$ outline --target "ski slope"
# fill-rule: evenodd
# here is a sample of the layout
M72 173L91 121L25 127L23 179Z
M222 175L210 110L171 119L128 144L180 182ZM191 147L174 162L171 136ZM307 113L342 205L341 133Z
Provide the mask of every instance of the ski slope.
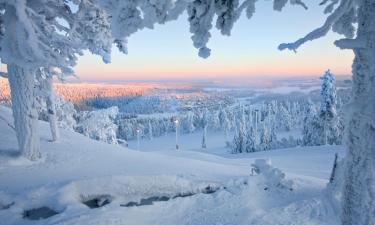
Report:
M0 106L0 220L3 225L24 224L92 224L101 225L124 224L129 225L156 224L222 224L285 225L289 224L334 225L339 223L337 202L329 194L330 190L326 188L335 152L344 155L344 149L340 146L309 147L278 150L237 155L223 154L211 154L215 149L203 151L182 149L178 151L169 148L167 142L163 148L162 142L149 151L138 151L115 145L111 145L92 140L80 134L65 130L61 130L61 140L58 144L50 142L49 125L40 121L41 150L43 158L37 162L31 162L20 157L16 149L16 135L10 126L12 119L10 109ZM279 169L285 173L285 178L271 169L258 175L251 175L251 164L257 159L269 159L274 167ZM44 219L32 220L30 209L37 209L45 206L57 214ZM91 208L83 203L92 200L98 200L98 207ZM286 188L278 183L289 183L291 188Z

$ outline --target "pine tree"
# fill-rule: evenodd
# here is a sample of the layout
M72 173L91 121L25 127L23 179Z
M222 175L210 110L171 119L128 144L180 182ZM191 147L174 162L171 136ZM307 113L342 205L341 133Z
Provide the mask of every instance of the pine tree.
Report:
M232 147L232 153L241 153L246 152L246 140L247 136L246 127L246 122L244 109L241 105L240 107L239 116L239 121L238 119L235 133L233 140Z
M323 137L322 139L323 128L316 111L316 108L314 104L311 100L308 100L303 121L302 138L302 145L307 146L315 146L323 144Z
M269 150L270 148L270 136L269 129L267 127L263 125L263 127L261 131L260 140L259 149L262 151Z
M194 115L190 110L187 114L185 121L187 122L183 123L186 125L184 127L187 132L190 133L194 132L195 128L194 123Z
M277 137L275 125L274 119L271 119L271 124L269 125L270 133L270 147L271 149L275 149L279 148L278 143L279 143ZM273 116L272 118L274 118Z
M246 134L245 145L246 146L245 149L246 152L255 152L256 150L256 139L255 132L253 127L250 127L247 132Z
M332 73L328 70L320 79L322 80L321 93L322 100L321 107L319 114L323 129L322 135L323 135L323 144L341 144L340 135L339 121L336 107L337 103L337 97L336 92L335 79Z
M236 127L236 129L232 144L232 153L241 153L246 152L246 133L245 126L241 121Z

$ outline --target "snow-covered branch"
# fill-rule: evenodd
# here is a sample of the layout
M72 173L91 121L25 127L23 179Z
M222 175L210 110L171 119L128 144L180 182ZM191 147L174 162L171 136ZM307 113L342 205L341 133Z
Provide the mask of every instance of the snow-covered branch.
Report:
M278 49L281 50L287 49L291 50L296 51L300 46L308 41L311 41L319 38L325 36L332 27L337 20L338 20L346 13L351 9L353 4L351 0L341 0L341 2L337 9L331 14L329 15L324 24L320 27L307 34L305 37L301 38L296 41L292 43L284 43L279 45Z
M353 49L366 48L367 44L365 39L361 39L355 38L357 39L344 39L336 40L334 43L336 46L342 49Z

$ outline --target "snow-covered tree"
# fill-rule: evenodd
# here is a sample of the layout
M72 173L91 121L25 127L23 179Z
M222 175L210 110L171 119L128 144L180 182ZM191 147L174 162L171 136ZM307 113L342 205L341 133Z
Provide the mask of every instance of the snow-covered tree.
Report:
M0 55L2 63L6 64L11 91L13 113L19 147L24 156L31 160L35 160L40 157L38 141L36 104L35 81L37 71L41 68L54 71L55 75L73 74L72 67L76 64L77 54L81 54L83 49L88 49L94 53L102 55L106 59L111 47L111 40L105 36L110 32L106 25L107 15L90 1L82 1L78 11L87 17L80 17L71 10L68 1L58 0L15 0L13 1L0 1L1 16Z
M55 96L55 97L54 101L55 105L57 120L59 127L68 130L72 130L72 131L76 128L77 122L75 118L76 115L78 114L74 107L74 105L70 102L66 101L61 97Z
M209 121L209 113L210 113L207 108L205 108L202 115L202 125L203 129L202 142L201 144L202 148L207 148L207 142L206 144L207 134L207 129Z
M244 123L240 122L236 127L235 133L233 138L232 147L232 153L241 153L246 152L246 150L247 144L251 145L249 144L251 143L247 143L246 138L247 140L246 128Z
M302 139L302 145L307 146L315 146L320 145L322 144L324 140L322 138L322 131L323 133L322 125L317 114L315 105L314 104L310 99L307 104L304 118L303 122Z
M342 223L346 225L366 225L375 224L375 188L375 144L375 128L374 130L375 118L371 115L375 115L375 110L373 99L375 88L374 76L375 72L375 48L374 44L375 36L375 1L371 0L324 0L320 5L328 4L324 12L329 15L322 26L293 43L279 45L279 49L286 49L295 50L304 43L324 36L331 30L337 33L345 36L345 38L335 41L335 45L342 49L348 49L353 50L355 57L353 63L353 77L352 98L346 124L348 154L347 152L345 182L343 194L343 204Z
M183 128L187 133L191 133L195 131L194 120L194 113L190 111L189 111L186 116L182 122L183 124Z
M280 104L278 111L278 119L279 129L287 131L290 131L292 127L292 118L287 106L283 104Z
M213 111L209 114L209 125L210 129L216 131L214 130L219 130L220 128L220 123L219 114L217 112Z
M48 121L50 125L51 134L52 136L52 140L56 142L60 140L60 134L58 126L58 121L56 105L56 100L58 97L54 94L53 85L53 76L54 72L52 70L44 68L39 68L36 72L37 85L39 88L38 97L39 95L39 101L44 101L46 106L46 110L48 117Z
M324 144L341 144L340 126L336 108L337 102L337 96L336 92L335 79L332 73L328 70L320 79L322 80L321 93L322 100L321 107L319 114L323 129L322 136L323 134Z
M245 150L247 152L253 152L257 151L257 146L255 132L253 127L249 127L251 128L248 128L247 133L246 131L245 144L246 145Z
M149 119L148 124L148 136L149 140L152 140L153 138L153 134L151 122Z
M62 76L73 74L72 67L76 65L77 55L81 55L83 50L88 50L92 53L100 55L105 63L109 63L112 44L114 42L122 52L126 52L126 40L129 35L140 29L148 27L152 28L153 24L175 19L186 9L186 1L132 1L102 0L13 0L0 0L0 54L1 62L7 65L7 77L10 84L13 114L19 148L23 155L30 160L35 160L40 157L37 127L36 94L34 90L36 71L42 68L55 71L53 75Z
M77 130L81 133L93 139L106 142L112 144L118 144L116 134L118 126L114 122L118 113L118 107L111 107L111 108L92 111L87 113L77 126Z
M260 137L259 150L262 151L269 150L271 147L271 142L269 128L265 126L263 126L263 128L261 130Z
M85 49L102 56L108 62L111 44L115 43L121 51L126 52L126 44L128 36L143 28L152 28L155 23L164 23L177 17L187 10L194 47L199 48L199 56L208 57L211 51L207 46L214 17L216 20L216 27L225 35L229 35L234 23L244 10L249 19L254 14L256 0L247 0L240 2L236 0L220 1L199 0L189 1L182 0L168 1L92 0L73 1L65 0L0 0L0 60L7 65L7 75L11 88L12 106L19 147L24 156L32 160L39 158L37 128L37 113L35 109L35 71L39 68L57 68L64 74L72 73L71 67L76 63L76 55ZM353 92L347 124L347 144L348 148L343 207L343 224L369 225L375 224L375 177L375 138L374 118L375 110L373 99L375 88L374 76L375 66L375 0L323 0L319 5L326 5L324 12L329 15L322 26L293 43L281 44L278 48L294 50L307 42L324 36L331 30L346 37L335 42L339 48L353 50L355 57L353 64ZM281 11L288 2L287 0L273 0L273 10ZM302 0L293 0L289 3L307 8ZM71 10L69 3L78 3L78 11Z
M219 114L219 117L220 125L223 131L224 131L225 143L228 148L230 144L228 138L228 137L230 130L230 122L228 118L228 116L226 110L222 109L221 110Z
M241 106L240 105L239 115L236 117L239 118L236 125L235 133L233 138L232 147L232 153L241 153L246 152L247 138L247 131L245 113L244 108Z
M276 132L275 123L272 119L271 121L272 121L270 125L269 124L270 136L270 148L273 149L277 149L279 148L278 143L277 135Z

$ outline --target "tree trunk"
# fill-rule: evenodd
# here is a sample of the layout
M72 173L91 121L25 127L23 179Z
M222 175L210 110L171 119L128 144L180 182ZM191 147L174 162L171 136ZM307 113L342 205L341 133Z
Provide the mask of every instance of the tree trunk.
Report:
M39 150L39 138L37 130L38 115L35 106L35 101L36 101L34 93L35 85L34 71L20 67L16 65L7 65L8 73L8 77L11 93L12 107L15 127L19 148L23 156L31 160L36 160L41 157Z
M44 82L45 82L45 87L47 88L48 94L46 98L46 104L48 113L48 117L51 131L52 139L54 142L58 142L60 138L59 128L58 127L56 115L56 110L54 102L54 95L53 86L52 77L47 77Z
M355 58L353 64L353 97L350 104L347 134L347 146L348 148L344 190L343 191L343 210L342 223L345 225L375 225L375 18L375 0L363 0L358 12L359 18L358 25L357 40L366 40L366 46L354 48Z

